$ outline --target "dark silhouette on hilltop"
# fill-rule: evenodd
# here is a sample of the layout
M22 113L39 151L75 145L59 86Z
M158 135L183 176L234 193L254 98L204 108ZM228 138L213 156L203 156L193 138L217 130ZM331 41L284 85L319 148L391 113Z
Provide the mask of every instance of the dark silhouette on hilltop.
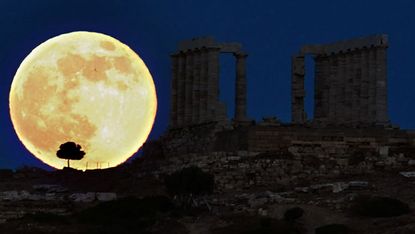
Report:
M81 150L81 146L77 144L74 142L67 142L65 143L60 145L60 149L58 150L56 154L58 158L65 159L67 159L68 165L68 169L70 166L70 160L80 160L84 157L85 153L85 152Z
M210 194L213 192L214 186L214 176L210 174L205 172L197 167L193 166L191 167L183 168L182 170L174 172L170 175L166 176L165 180L165 184L169 192L174 195L189 194L195 195Z

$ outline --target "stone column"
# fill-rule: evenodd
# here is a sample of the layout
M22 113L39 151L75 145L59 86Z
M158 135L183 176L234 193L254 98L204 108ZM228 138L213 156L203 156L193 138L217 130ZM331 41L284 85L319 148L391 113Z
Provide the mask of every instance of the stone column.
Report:
M369 58L368 54L368 50L369 49L365 48L361 50L361 58L360 62L361 72L361 79L360 96L359 117L359 121L366 126L370 124L369 105L369 77L368 62Z
M334 125L337 124L337 114L339 106L338 97L338 90L339 77L337 76L338 66L338 56L332 53L329 57L330 70L329 83L330 81L329 96L329 117L330 121L329 122Z
M200 61L200 99L199 118L201 123L206 122L208 115L207 117L208 111L208 65L207 56L207 52L205 48L201 48Z
M208 48L208 75L207 73L208 79L208 120L212 121L216 121L217 119L221 117L219 111L220 113L219 96L219 55L220 49L218 48Z
M324 83L322 75L323 66L321 58L317 55L318 56L314 56L315 69L314 82L314 120L319 121L322 117L323 113L322 115L323 109L322 111L323 93L323 87Z
M185 84L185 109L184 107L185 115L185 120L184 125L188 125L192 123L192 104L193 102L192 97L193 69L193 52L190 51L186 53L186 63Z
M186 55L180 52L178 55L178 64L177 69L178 67L177 78L177 126L181 126L184 124L185 114L184 107L185 109L185 81L186 61Z
M304 124L307 119L306 114L304 110L304 99L305 95L304 82L305 71L304 64L304 55L292 56L292 80L291 87L292 105L291 109L292 115L292 122L295 124Z
M321 59L322 66L322 70L321 75L323 89L322 94L322 108L321 106L322 112L322 119L323 121L326 126L327 122L329 115L330 110L329 109L330 105L329 104L330 85L329 81L330 71L330 67L328 58L325 54Z
M385 125L389 122L387 106L387 58L386 51L387 47L385 45L377 47L375 50L376 54L376 112L376 123L381 125Z
M352 56L351 83L351 114L350 118L351 120L351 124L356 127L359 123L359 114L360 98L361 80L360 75L361 77L360 62L360 51L358 50L354 50L351 55Z
M171 99L170 108L171 106L170 113L170 127L175 127L177 124L177 110L178 88L178 62L179 58L178 54L174 54L172 55L171 56L171 72L172 76L171 85Z
M200 49L199 51L198 49L194 51L193 60L193 72L192 93L192 123L197 124L195 123L199 123L200 119L199 117L200 103L200 70L201 66L200 61Z
M362 76L362 68L361 64L362 56L362 50L358 50L356 56L356 65L355 63L356 71L356 89L357 95L356 93L357 98L356 103L356 108L353 110L357 113L356 118L356 123L360 125L362 122L360 121L361 119L360 115L362 114L360 110L363 108L361 108L362 102L362 98L361 97L362 93L361 93L363 88L362 87L363 83Z
M376 123L376 71L376 58L375 49L371 47L368 51L368 76L369 80L368 99L369 119L372 125Z
M246 94L247 90L246 73L246 60L247 54L240 52L239 52L234 54L234 55L236 59L236 71L235 94L235 115L234 117L235 121L245 121L247 120L246 111Z
M344 75L344 79L343 88L344 86L343 102L344 108L342 114L344 115L344 119L343 123L347 125L350 125L352 121L352 115L353 83L353 56L351 52L349 50L349 52L345 54Z
M347 56L344 52L340 52L342 53L336 54L337 61L337 71L336 75L335 92L336 111L335 116L335 123L336 125L345 123L347 118L346 94L347 92Z

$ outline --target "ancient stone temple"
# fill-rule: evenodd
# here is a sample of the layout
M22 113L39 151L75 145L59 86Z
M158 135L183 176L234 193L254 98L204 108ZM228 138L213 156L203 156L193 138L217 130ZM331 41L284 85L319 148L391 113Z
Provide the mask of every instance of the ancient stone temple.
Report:
M295 124L303 124L307 122L307 118L304 108L304 102L305 94L304 81L306 72L304 66L304 57L309 54L313 56L315 64L315 74L314 119L311 121L319 126L351 126L356 127L385 126L389 124L387 104L387 53L388 41L386 35L376 35L348 40L324 45L308 45L301 48L300 52L292 57L292 122Z
M172 61L172 87L170 128L160 139L163 150L164 154L175 155L229 151L270 152L280 152L296 145L307 144L316 145L321 148L334 146L347 149L343 156L354 154L359 147L377 152L381 147L387 147L393 151L407 145L411 147L414 137L412 132L403 130L389 123L387 104L387 54L388 41L386 35L377 35L320 45L305 45L292 59L292 123L284 123L273 117L268 117L258 121L248 121L246 114L246 81L245 60L247 56L241 49L241 45L237 43L220 43L211 38L197 38L179 43L178 51L171 55ZM227 121L225 104L219 101L219 57L221 53L231 53L236 57L235 114L233 121ZM312 119L307 118L304 109L305 88L304 81L306 77L305 64L305 56L312 56L315 64L315 104L314 115Z
M240 45L235 43L218 43L209 37L181 42L178 52L172 55L172 101L171 126L159 139L145 143L143 149L144 159L139 169L140 175L153 175L156 179L186 167L195 166L214 175L218 191L249 191L253 189L274 188L296 184L310 183L367 174L377 171L382 172L413 168L415 164L415 131L404 130L389 124L387 109L386 51L388 44L386 35L380 35L343 41L325 45L316 45L304 46L292 59L292 114L293 122L283 123L276 117L268 117L255 121L248 121L243 124L234 123L246 120L246 100L245 53L241 52ZM236 58L236 107L234 121L220 122L226 118L224 104L218 101L219 54L223 52L233 53ZM307 119L304 109L305 89L304 85L305 73L304 60L307 55L313 57L315 64L315 107L313 119Z
M241 50L241 45L238 43L218 43L213 38L205 37L180 42L177 52L171 55L172 63L172 84L171 107L170 128L175 128L215 121L223 121L227 120L225 104L219 101L219 57L221 53L231 53L235 56L236 62L235 103L235 111L234 122L243 122L247 120L246 113L246 79L245 62L247 54Z

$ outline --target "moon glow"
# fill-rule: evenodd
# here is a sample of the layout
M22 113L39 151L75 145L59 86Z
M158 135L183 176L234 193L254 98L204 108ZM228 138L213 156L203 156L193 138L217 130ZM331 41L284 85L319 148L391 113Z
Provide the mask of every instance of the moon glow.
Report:
M72 32L51 38L38 46L23 60L14 77L11 88L9 100L11 118L15 130L20 140L27 149L40 160L55 168L62 168L66 165L66 161L58 158L56 152L61 144L71 141L81 145L86 154L82 160L71 160L71 166L81 170L111 167L121 164L136 152L146 140L153 126L157 107L156 91L152 77L147 67L138 55L126 45L111 37L103 34L91 32Z

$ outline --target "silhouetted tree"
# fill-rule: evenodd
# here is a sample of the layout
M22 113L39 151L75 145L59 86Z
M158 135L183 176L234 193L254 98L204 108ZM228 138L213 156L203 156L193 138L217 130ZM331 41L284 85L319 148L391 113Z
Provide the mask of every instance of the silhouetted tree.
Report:
M70 160L80 160L84 157L85 153L85 152L81 150L81 146L77 144L74 142L67 142L65 143L60 145L60 149L58 150L56 154L58 158L65 159L67 159L68 165L69 168L70 166Z

